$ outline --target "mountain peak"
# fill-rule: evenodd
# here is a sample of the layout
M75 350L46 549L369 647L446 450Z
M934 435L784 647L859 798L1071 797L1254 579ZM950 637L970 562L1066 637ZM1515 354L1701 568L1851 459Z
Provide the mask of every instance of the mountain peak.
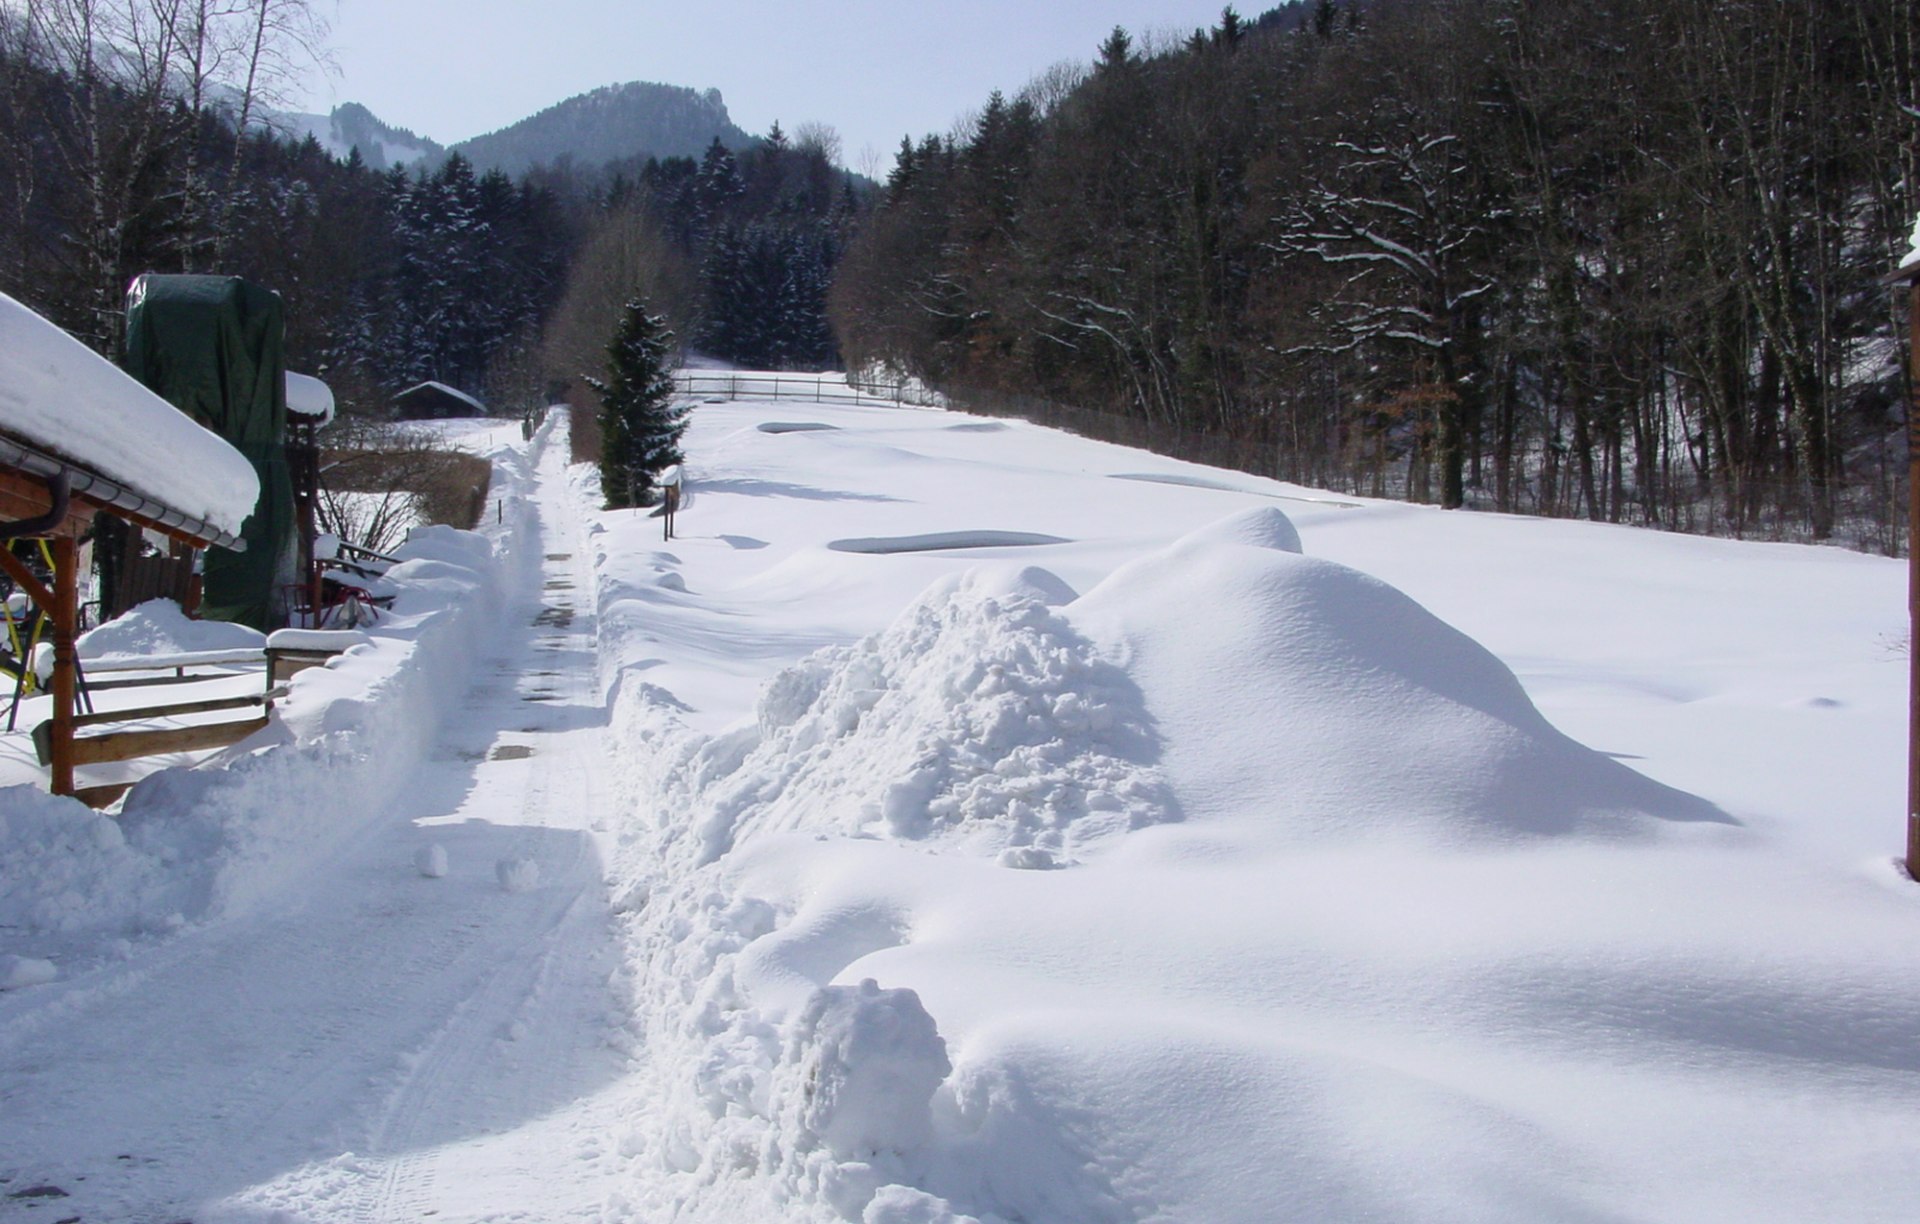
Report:
M366 165L377 172L395 166L424 161L430 166L438 165L447 153L442 146L409 130L387 125L360 103L346 102L337 106L327 115L307 113L286 114L275 117L274 126L284 129L296 142L311 134L333 157L345 159L353 148L358 148Z
M716 137L729 146L742 147L752 139L731 121L720 91L636 81L607 85L559 102L520 122L452 146L482 171L497 168L515 177L539 164L551 164L565 157L585 166L641 157L698 156Z

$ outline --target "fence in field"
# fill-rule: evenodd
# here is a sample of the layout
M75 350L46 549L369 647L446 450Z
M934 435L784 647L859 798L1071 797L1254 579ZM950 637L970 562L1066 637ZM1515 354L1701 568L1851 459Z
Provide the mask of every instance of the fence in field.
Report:
M682 371L674 376L677 394L705 401L759 399L867 406L910 406L940 408L946 406L940 396L912 382L849 382L844 375L745 373L722 371Z

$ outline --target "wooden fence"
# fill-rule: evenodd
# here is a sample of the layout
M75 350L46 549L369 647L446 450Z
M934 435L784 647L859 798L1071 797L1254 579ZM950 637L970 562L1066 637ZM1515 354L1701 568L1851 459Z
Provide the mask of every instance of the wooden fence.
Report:
M909 406L937 408L946 407L942 397L913 383L851 383L842 375L747 373L720 371L682 371L675 375L676 394L707 401L761 399L847 405L892 407Z

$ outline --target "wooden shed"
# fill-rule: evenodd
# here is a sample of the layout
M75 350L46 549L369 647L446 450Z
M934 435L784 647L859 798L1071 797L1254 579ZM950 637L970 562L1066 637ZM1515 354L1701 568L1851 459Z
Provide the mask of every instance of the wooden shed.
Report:
M57 794L73 794L78 584L76 540L101 513L163 534L192 547L244 548L240 530L260 493L253 467L239 452L28 307L0 293L0 519L0 566L47 617L53 651L50 788ZM53 561L51 580L43 581L4 545L23 537L47 539Z
M479 417L487 415L485 406L472 396L440 382L427 381L408 388L393 397L396 418L406 420L441 419Z

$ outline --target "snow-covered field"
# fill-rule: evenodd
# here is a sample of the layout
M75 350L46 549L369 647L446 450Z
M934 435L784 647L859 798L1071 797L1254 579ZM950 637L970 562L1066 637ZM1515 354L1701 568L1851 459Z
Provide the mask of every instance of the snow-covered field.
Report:
M597 512L591 473L564 468L565 437L489 434L508 511L481 536L428 535L395 621L334 667L297 677L282 729L217 772L167 774L136 789L118 826L19 790L0 793L0 1011L0 1220L691 1220L736 1221L1911 1220L1919 1211L1920 895L1895 867L1904 781L1904 565L1832 550L1745 544L1345 499L1008 423L914 410L736 402L695 411L678 539L640 512Z

